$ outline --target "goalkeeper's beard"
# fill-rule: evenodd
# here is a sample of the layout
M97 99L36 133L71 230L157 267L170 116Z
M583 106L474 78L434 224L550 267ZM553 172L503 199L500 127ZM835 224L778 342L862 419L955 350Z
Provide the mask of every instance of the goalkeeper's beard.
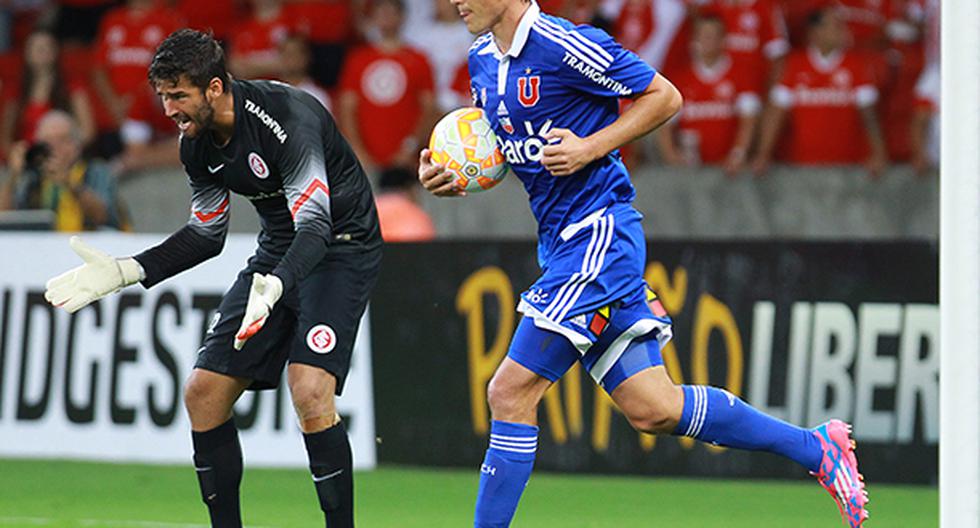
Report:
M191 125L187 130L183 131L184 135L190 138L194 138L210 128L214 121L214 109L210 102L204 101L199 109L192 115L187 113L187 117L191 120Z

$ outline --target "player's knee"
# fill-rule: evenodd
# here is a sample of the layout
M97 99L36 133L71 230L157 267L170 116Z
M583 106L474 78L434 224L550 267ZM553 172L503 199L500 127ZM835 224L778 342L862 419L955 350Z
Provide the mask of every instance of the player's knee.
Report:
M519 420L529 413L528 405L521 396L520 392L505 379L495 376L489 383L487 391L487 396L488 404L495 419L507 421L514 421Z
M331 393L326 385L315 379L300 379L292 382L290 387L293 403L297 413L301 419L309 417L329 414L332 416Z
M673 386L661 396L631 408L624 411L632 427L638 431L651 434L670 434L675 430L683 409L683 397L680 387Z
M192 417L207 408L207 403L211 394L211 389L207 383L197 376L191 375L187 380L183 389L183 393L185 406Z
M627 417L632 427L638 431L650 434L663 434L672 432L676 428L677 420L665 406L657 403L652 403L628 414Z

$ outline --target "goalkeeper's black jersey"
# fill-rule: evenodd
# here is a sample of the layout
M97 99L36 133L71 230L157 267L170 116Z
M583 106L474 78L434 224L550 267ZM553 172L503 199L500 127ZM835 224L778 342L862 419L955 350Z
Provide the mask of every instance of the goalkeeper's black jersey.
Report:
M349 145L341 135L331 116L317 100L305 92L275 81L236 81L231 84L234 103L234 129L230 141L224 146L216 146L210 131L205 131L194 138L180 138L180 154L192 191L191 215L187 225L162 244L137 256L146 273L144 285L149 286L217 254L228 230L230 192L238 193L251 201L260 217L262 230L258 238L259 248L249 264L254 270L278 274L287 288L301 279L328 253L372 250L381 245L380 229L369 182Z

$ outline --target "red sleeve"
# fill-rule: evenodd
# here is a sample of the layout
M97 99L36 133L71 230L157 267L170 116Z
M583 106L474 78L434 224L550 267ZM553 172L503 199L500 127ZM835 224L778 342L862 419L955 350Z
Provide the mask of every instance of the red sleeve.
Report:
M917 96L914 101L913 105L914 109L920 111L928 113L933 113L938 111L938 109L934 103L929 99L923 97Z

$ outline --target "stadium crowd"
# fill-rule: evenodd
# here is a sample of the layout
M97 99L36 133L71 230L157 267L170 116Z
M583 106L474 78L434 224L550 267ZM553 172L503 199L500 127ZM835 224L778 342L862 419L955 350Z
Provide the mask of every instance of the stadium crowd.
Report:
M210 30L225 43L232 74L242 78L276 78L308 90L329 108L368 171L378 176L387 169L414 169L419 149L439 115L470 103L466 54L472 39L449 0L171 0L61 0L17 0L0 6L0 159L6 166L25 167L25 154L40 141L39 128L47 113L58 110L89 157L107 160L112 178L118 179L154 167L179 166L175 125L166 118L145 77L156 46L172 31L183 26ZM683 112L654 135L623 150L628 164L635 166L654 161L680 166L721 165L732 175L764 175L771 163L810 165L864 165L875 178L890 164L911 164L922 174L933 174L938 152L937 114L939 94L939 0L539 0L543 11L603 28L674 82L686 98ZM18 206L16 180L0 177L8 208Z

